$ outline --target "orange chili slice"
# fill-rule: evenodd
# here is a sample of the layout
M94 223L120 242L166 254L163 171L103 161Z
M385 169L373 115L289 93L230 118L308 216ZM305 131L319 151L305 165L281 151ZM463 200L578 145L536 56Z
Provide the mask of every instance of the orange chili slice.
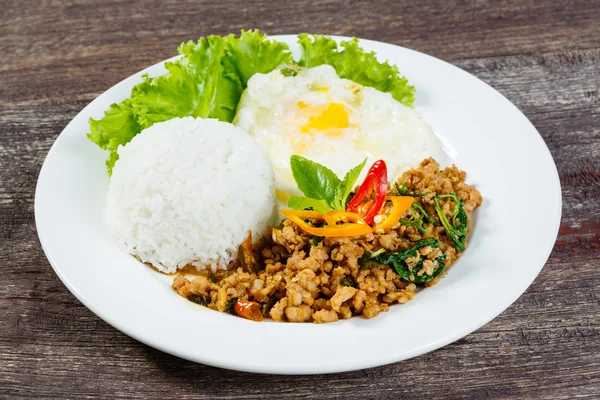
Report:
M253 301L241 300L237 300L233 308L234 311L238 316L255 321L260 321L264 318L261 312L259 303Z
M413 197L409 196L386 196L386 201L391 201L393 205L393 208L390 214L381 222L374 227L375 232L380 229L384 231L390 229L399 221L402 216L411 206L413 202Z
M347 212L329 211L326 215L313 211L285 209L281 211L284 216L306 232L315 236L330 237L355 236L361 236L372 232L372 228L359 216L355 213ZM315 227L306 222L307 219L318 221L325 221L328 225L321 227Z

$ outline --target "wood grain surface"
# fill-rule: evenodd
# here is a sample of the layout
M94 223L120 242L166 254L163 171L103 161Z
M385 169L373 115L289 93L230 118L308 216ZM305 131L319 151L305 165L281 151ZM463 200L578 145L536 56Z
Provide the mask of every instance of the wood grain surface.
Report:
M156 1L0 1L0 398L223 399L286 398L533 399L600 399L600 1L431 1L264 1L246 2L235 0L205 1L168 0ZM268 376L222 370L178 359L134 341L102 321L75 299L54 274L41 249L34 224L34 193L37 176L47 151L66 124L91 100L130 74L175 54L178 43L204 35L237 32L242 28L259 28L270 34L309 32L355 36L402 45L447 60L489 83L519 107L539 130L556 161L562 185L563 215L559 236L551 257L534 283L516 303L486 326L447 347L404 362L356 372L314 376Z

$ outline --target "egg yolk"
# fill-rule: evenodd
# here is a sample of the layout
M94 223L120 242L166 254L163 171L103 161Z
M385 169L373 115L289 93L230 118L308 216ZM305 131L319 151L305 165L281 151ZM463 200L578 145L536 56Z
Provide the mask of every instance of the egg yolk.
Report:
M348 128L350 125L346 108L342 103L329 103L327 108L323 109L320 115L309 117L309 122L301 128L302 133L309 133L312 129L323 131L333 129L339 129ZM336 136L340 134L340 131L332 131L328 134ZM307 106L303 103L297 105L301 108L305 108Z
M277 200L281 202L287 203L288 200L290 196L290 194L286 192L281 191L278 189L275 190L276 198Z

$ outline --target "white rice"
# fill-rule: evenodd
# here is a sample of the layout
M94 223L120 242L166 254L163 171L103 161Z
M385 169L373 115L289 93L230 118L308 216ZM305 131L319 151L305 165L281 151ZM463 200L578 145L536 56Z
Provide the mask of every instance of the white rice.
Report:
M125 251L164 272L171 273L189 264L199 267L224 268L237 257L237 248L251 229L254 239L262 237L276 219L276 205L272 165L264 151L253 138L231 124L209 119L186 117L155 124L138 135L127 145L119 148L119 159L114 168L108 191L105 218L109 230Z

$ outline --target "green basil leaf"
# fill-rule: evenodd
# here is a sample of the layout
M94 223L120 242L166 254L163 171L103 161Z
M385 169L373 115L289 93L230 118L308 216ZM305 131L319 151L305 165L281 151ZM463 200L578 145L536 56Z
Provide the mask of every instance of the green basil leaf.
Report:
M421 256L417 264L413 268L409 268L406 262L406 259L419 256L418 250L423 247L430 246L436 249L440 247L439 241L433 237L427 239L423 239L415 243L413 247L406 249L400 249L394 252L386 253L381 253L372 259L377 263L392 266L401 277L406 280L418 284L424 284L443 274L445 267L446 253L442 253L442 255L433 260L434 266L434 270L432 275L428 275L424 274L420 276L416 275L422 267L425 258Z
M318 212L322 214L326 213L332 209L326 201L293 195L289 197L287 204L289 208L300 210L311 209Z
M341 181L332 170L322 165L297 155L293 155L290 159L290 163L293 176L299 189L308 198L326 201L328 204L332 204L336 196L337 189Z
M336 197L332 205L335 210L341 211L345 211L347 201L348 197L355 185L355 183L359 176L366 163L367 159L366 157L363 162L350 170L345 176L338 186L336 193Z

